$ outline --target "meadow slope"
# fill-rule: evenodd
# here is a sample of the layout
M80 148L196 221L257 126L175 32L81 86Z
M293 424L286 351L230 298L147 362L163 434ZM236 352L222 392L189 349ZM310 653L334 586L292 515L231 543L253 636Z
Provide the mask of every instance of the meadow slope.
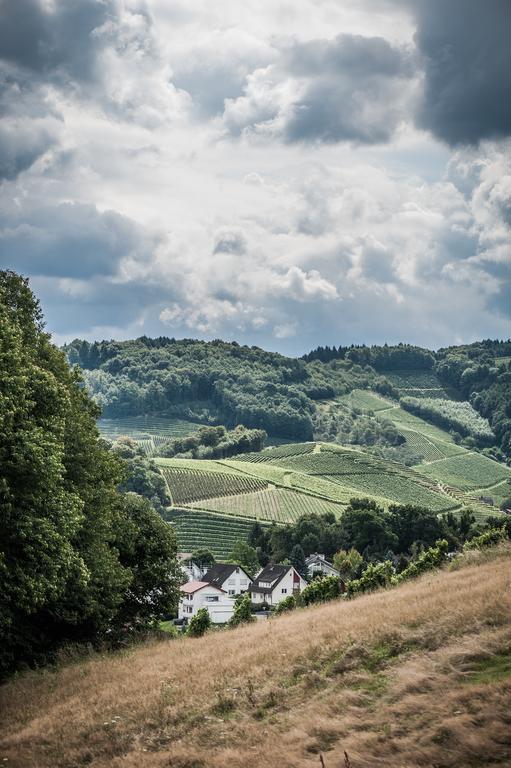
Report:
M447 768L511 764L511 556L508 548L498 553L471 556L475 561L457 570L436 572L392 590L365 596L351 602L337 601L236 630L215 632L201 638L153 642L122 654L98 656L51 671L26 674L0 688L1 727L0 760L15 768L73 768L77 766L148 768L301 768L320 765L321 754L326 768L343 767L345 750L353 768L441 766Z

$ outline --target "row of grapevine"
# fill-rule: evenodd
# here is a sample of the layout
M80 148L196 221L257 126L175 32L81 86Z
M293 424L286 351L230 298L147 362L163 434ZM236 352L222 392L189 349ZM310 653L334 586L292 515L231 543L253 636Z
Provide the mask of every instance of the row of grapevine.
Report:
M465 454L426 465L421 465L416 469L425 475L446 484L462 490L484 489L511 478L511 470L507 467L480 454L466 452Z
M279 488L273 488L237 496L214 498L196 503L192 506L241 517L248 517L277 523L294 522L302 515L308 513L321 514L332 511L338 518L343 508L341 505L314 496Z
M266 488L268 484L263 480L247 475L205 471L178 467L160 466L161 471L168 485L174 504L181 505L188 504L192 502L214 497L249 493Z
M198 423L172 417L156 416L133 416L131 417L122 417L115 419L99 419L98 426L101 434L112 439L118 436L131 436L135 438L140 437L160 436L165 439L187 435L197 430L203 425Z
M338 483L343 486L351 489L351 496L371 496L383 498L398 504L412 504L426 507L437 512L445 511L459 507L459 502L441 493L437 493L427 488L419 482L415 482L407 477L392 473L383 473L368 473L346 477L339 475L329 475L327 479L334 483Z
M429 420L437 421L448 428L459 429L463 434L467 434L490 441L495 438L487 419L478 414L469 402L460 402L438 398L427 397L417 400L413 398L406 398L400 402L405 408Z
M175 526L178 543L179 551L192 552L201 548L207 548L211 550L216 558L223 559L229 558L236 542L241 540L246 542L253 522L249 520L244 520L233 517L228 517L197 510L172 508L165 513L165 519Z
M234 460L255 463L269 462L278 459L303 455L311 453L315 447L315 443L296 443L294 444L288 444L265 449L263 451L256 453L241 454L234 457Z

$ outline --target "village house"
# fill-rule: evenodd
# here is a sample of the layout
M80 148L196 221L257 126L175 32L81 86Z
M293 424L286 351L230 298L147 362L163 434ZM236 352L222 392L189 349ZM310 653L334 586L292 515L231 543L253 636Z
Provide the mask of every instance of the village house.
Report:
M234 598L229 596L224 590L217 586L205 581L189 581L180 587L181 594L178 612L178 618L188 621L196 615L199 609L206 608L210 616L212 623L218 624L225 623L231 618L234 612Z
M243 568L236 564L225 564L217 563L208 570L202 578L202 581L207 582L218 587L232 597L247 592L250 584L251 578Z
M305 561L309 577L313 578L318 575L333 576L340 578L340 573L333 565L323 554L314 553L307 557Z
M307 583L300 575L293 566L280 565L276 564L270 564L265 566L255 579L250 583L249 590L251 598L251 602L256 605L265 603L271 606L278 605L282 600L291 595L295 596L303 590Z

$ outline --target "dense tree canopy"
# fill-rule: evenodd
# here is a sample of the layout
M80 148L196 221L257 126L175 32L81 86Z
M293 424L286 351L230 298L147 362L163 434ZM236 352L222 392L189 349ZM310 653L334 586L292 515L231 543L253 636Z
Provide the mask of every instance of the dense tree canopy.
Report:
M244 453L261 451L264 446L267 435L264 430L256 429L247 429L244 425L240 425L229 431L223 426L203 426L193 433L186 436L172 439L157 447L158 455L165 457L182 457L204 459L211 459L226 458Z
M311 439L313 431L312 420L316 400L349 391L355 386L366 386L376 378L373 370L365 370L349 361L337 361L326 367L318 362L310 363L253 347L218 341L209 342L142 337L132 341L91 343L76 340L65 348L69 361L82 367L91 392L107 417L144 414L163 414L184 416L211 424L221 423L230 428L242 424L249 428L261 429L272 435L301 440Z
M98 411L81 382L79 374L69 368L64 354L56 348L44 331L40 308L26 281L12 272L0 273L0 677L21 664L43 662L64 641L99 640L127 623L144 625L176 605L175 537L146 502L117 492L124 475L123 463L98 438L96 423Z

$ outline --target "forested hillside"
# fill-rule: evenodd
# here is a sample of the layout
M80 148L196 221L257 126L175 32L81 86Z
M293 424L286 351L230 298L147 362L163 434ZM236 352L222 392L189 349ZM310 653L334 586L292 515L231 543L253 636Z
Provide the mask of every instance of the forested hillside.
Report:
M142 337L134 341L90 343L76 340L65 348L69 361L82 367L90 390L106 418L164 413L168 415L182 416L206 423L219 423L231 427L241 423L248 427L263 429L270 435L303 440L311 439L313 432L312 417L315 410L314 401L347 392L357 386L365 387L376 383L375 372L347 361L340 361L327 367L319 363L309 365L304 361L250 347L219 341L210 342Z
M511 457L511 342L489 341L432 351L410 345L382 346L320 347L299 359L218 340L211 342L142 337L125 342L105 341L97 343L75 340L65 348L69 361L84 369L87 385L105 417L114 419L147 415L164 415L184 418L194 422L263 429L271 436L296 440L308 440L325 435L324 403L357 389L371 389L401 402L403 406L442 428L450 429L466 441L467 447L498 447L495 458ZM336 434L345 442L363 445L399 445L399 440L389 427L362 420L354 425L353 414L345 411L336 415ZM447 409L441 400L458 402Z
M400 391L399 372L420 374L426 386L417 388L427 397L449 396L468 401L480 415L488 420L503 458L511 456L511 341L484 340L473 344L444 348L435 352L410 345L384 346L319 347L303 357L307 361L319 360L330 363L336 361L351 362L372 367L377 371L385 375L393 386L393 396L418 394L412 391ZM440 413L437 406L435 414L431 407L427 418L441 426L446 426L445 414ZM477 428L473 436L482 438L482 444L491 442L491 437L485 429L483 436ZM459 420L453 426L464 435L472 434ZM409 404L411 411L420 412L420 404ZM441 386L447 388L447 392L439 390ZM423 406L421 415L425 415Z

